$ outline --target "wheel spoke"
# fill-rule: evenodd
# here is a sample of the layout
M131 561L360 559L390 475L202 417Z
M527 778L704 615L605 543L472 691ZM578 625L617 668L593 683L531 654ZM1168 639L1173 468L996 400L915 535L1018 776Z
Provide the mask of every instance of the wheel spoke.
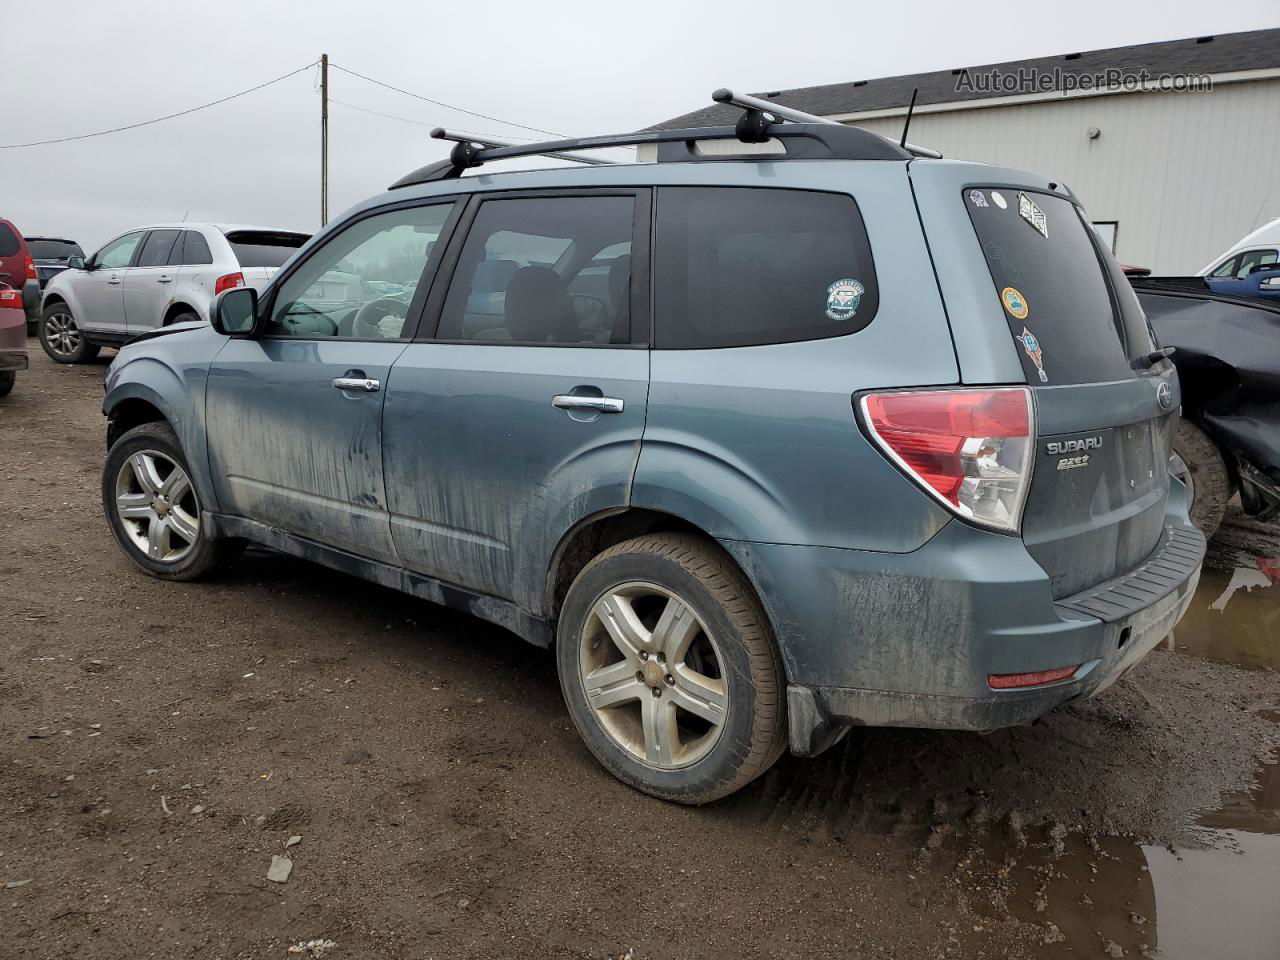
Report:
M175 466L160 488L160 493L173 503L178 503L191 489L190 479L180 467Z
M647 762L657 765L672 765L675 761L680 745L674 705L669 699L646 696L641 701L645 753Z
M675 683L666 689L673 702L680 707L714 725L721 725L725 721L726 697L724 680L708 677L683 664L677 664L671 673Z
M117 496L117 507L119 515L122 519L146 519L152 516L151 497L144 493L127 493Z
M198 536L199 528L198 520L183 509L174 504L170 510L167 518L170 529L189 544L193 544Z
M142 452L132 455L130 462L134 475L143 491L154 496L160 492L163 482L158 473L154 457L146 452Z
M597 669L587 675L583 681L585 692L593 709L601 709L637 699L650 693L648 687L636 678L636 667L631 663L626 660Z
M154 515L149 523L148 534L148 554L153 559L161 559L169 551L169 532L168 525L164 519Z
M702 627L691 607L679 598L672 595L668 600L653 631L652 638L654 647L663 653L669 663L677 664L684 660L690 645Z
M629 598L617 593L607 595L596 603L595 614L606 629L617 648L629 659L638 659L641 650L647 650L650 643L649 632L640 621Z

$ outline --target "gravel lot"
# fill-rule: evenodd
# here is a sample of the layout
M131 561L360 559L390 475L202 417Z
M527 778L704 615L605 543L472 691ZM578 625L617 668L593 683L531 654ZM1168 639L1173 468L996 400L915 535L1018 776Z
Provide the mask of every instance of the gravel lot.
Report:
M1280 706L1280 676L1160 651L1098 700L1062 709L1034 727L985 736L864 730L816 761L787 760L740 795L708 808L687 810L648 799L615 782L588 756L563 713L551 657L482 622L295 560L252 550L218 582L170 585L144 577L118 551L101 516L98 492L105 422L99 412L105 363L57 369L31 340L32 365L0 410L0 958L281 958L298 941L334 940L330 957L773 957L1100 956L1108 939L1137 956L1155 932L1127 919L1151 894L1143 874L1073 926L1032 901L1057 889L1021 889L1008 861L1039 849L1083 869L1092 856L1112 871L1137 849L1128 837L1184 846L1193 816L1246 785L1280 729L1259 711ZM268 882L267 869L294 835L288 883Z

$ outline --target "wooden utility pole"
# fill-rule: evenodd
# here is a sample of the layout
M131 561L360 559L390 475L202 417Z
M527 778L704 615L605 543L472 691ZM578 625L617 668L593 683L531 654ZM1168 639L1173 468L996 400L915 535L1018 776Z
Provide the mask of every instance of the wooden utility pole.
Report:
M328 214L328 75L329 59L327 54L321 54L321 65L321 227L327 226Z

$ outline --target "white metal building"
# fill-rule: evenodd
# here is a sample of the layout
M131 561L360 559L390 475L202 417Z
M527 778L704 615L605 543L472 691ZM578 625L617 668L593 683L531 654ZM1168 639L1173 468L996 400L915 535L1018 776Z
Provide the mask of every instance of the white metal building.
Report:
M758 94L801 110L860 126L898 140L913 88L919 91L908 139L949 156L1033 170L1064 182L1075 191L1122 263L1151 267L1158 275L1190 274L1252 230L1280 213L1280 28L1148 44L993 65ZM656 125L669 128L734 121L737 111L715 105ZM1160 80L1162 76L1202 79Z

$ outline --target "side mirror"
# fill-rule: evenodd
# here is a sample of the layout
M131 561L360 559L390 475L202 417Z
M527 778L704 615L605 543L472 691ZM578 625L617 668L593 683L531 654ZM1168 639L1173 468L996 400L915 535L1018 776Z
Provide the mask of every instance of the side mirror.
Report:
M242 338L251 337L256 333L257 319L258 295L256 289L249 287L235 287L219 293L213 302L210 312L211 324L216 331L226 336Z
M86 266L85 259L80 256L73 256L68 259L67 264L68 269L81 270L85 270Z

